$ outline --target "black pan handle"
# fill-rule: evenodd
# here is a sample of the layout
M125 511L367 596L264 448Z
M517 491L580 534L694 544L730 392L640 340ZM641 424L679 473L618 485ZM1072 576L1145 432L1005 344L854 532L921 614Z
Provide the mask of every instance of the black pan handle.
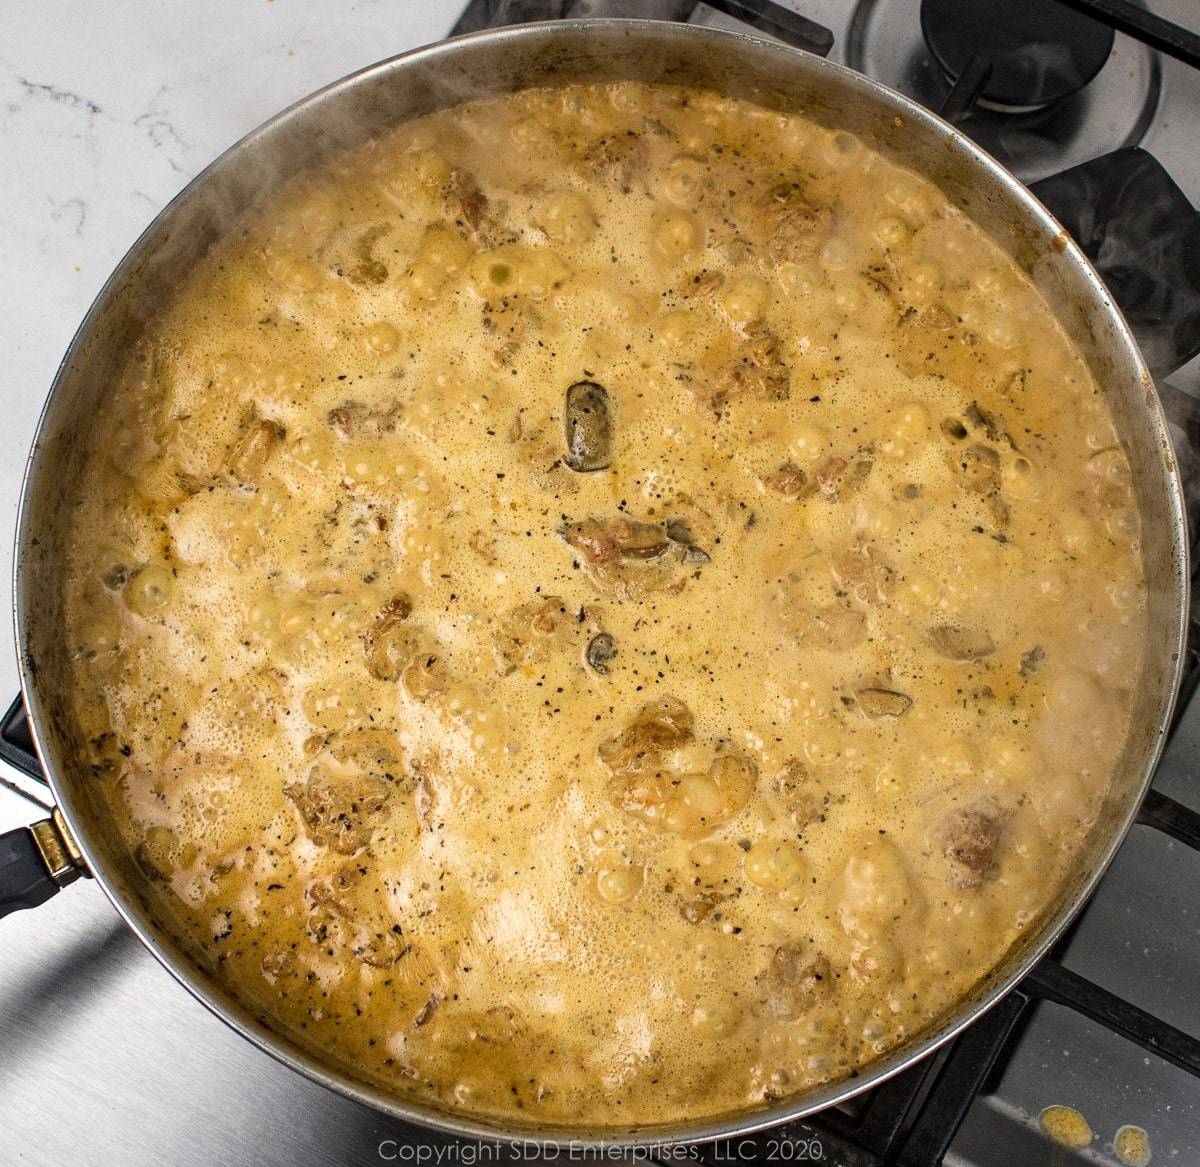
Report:
M20 772L17 778L0 775L1 783L50 812L48 818L0 835L0 917L21 909L37 907L80 876L90 875L84 859L61 813L41 796L49 790L41 763L37 756L22 697L18 694L0 721L0 758Z
M1055 216L1091 260L1128 321L1152 374L1158 379L1169 375L1200 353L1200 214L1158 161L1141 147L1125 147L1033 183L1030 189Z
M80 876L88 874L85 862L60 813L41 796L47 789L46 779L35 749L21 695L18 694L0 721L0 758L19 771L18 779L0 776L1 783L52 813L51 817L0 835L0 917L21 909L37 907Z
M0 917L17 910L37 907L58 892L59 884L52 878L32 828L23 827L0 835Z
M56 809L50 818L0 835L0 918L16 910L36 907L45 902L60 890L87 872L83 858L60 813Z

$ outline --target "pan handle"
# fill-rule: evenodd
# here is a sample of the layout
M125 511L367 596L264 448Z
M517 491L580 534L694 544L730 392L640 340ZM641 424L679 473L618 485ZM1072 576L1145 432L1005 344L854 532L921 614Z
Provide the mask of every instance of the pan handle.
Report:
M37 755L26 716L22 696L18 694L0 721L0 757L19 772L16 778L0 775L0 783L50 812L48 817L31 825L0 834L0 917L21 909L37 907L82 875L90 875L85 861L59 810L46 801L43 795L48 793L45 775Z
M84 873L82 857L59 813L56 809L50 818L0 835L0 917L21 909L37 907Z
M1061 223L1093 263L1123 313L1156 380L1164 378L1200 353L1200 214L1155 157L1139 147L1125 147L1033 183L1030 189Z

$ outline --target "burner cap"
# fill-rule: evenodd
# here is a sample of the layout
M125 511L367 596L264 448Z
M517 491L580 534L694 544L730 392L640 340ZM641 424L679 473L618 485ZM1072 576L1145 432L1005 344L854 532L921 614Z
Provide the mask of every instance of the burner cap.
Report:
M1108 58L1114 42L1113 29L1054 0L921 0L920 15L922 32L935 61L951 81L956 81L973 56L978 55L992 63L993 72L981 95L985 100L1010 107L1040 107L1056 102L1080 90L1096 76Z

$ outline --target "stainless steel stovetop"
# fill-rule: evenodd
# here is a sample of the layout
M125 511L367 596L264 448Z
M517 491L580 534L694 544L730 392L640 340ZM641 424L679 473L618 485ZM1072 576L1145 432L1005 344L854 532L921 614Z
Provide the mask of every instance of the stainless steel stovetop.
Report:
M431 0L390 8L373 0L346 3L333 12L317 1L210 0L200 11L154 0L100 0L70 13L10 0L0 61L0 138L8 161L0 195L9 231L0 235L0 285L9 290L0 335L10 382L0 392L10 423L0 482L11 508L37 407L75 322L138 228L212 156L283 104L359 65L447 34L467 0ZM82 881L35 912L15 914L0 923L0 1163L204 1167L214 1164L309 1165L573 1161L573 1148L461 1144L387 1120L279 1067L205 1012L143 949L93 883ZM1147 1131L1153 1163L1200 1164L1200 1079L1064 1006L1042 999L1028 1011L975 1100L944 1161L951 1167L1120 1163L1113 1145L1119 1128L1131 1124ZM1200 1040L1200 854L1150 826L1138 825L1059 955L1062 966ZM1072 115L1056 125L990 121L978 131L1028 181L1127 142L1139 141L1163 163L1193 204L1200 204L1200 73L1118 34L1111 59ZM833 59L853 64L918 97L933 84L917 43L915 0L791 0L790 6L834 31ZM816 1130L795 1128L705 1150L680 1148L664 1161L858 1163ZM1188 702L1154 789L1200 812L1200 697ZM1200 466L1200 358L1159 382L1184 467ZM1038 1115L1053 1104L1076 1107L1096 1134L1086 1151L1069 1152L1040 1133ZM649 12L657 1L567 0L567 13ZM0 787L0 830L41 817L36 807ZM1153 11L1200 32L1200 0L1153 0ZM702 3L693 20L737 26ZM0 676L15 694L15 668Z

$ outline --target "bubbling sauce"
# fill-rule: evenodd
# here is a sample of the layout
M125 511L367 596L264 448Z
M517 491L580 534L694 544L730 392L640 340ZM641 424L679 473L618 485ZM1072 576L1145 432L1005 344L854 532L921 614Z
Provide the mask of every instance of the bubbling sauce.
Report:
M933 185L838 131L711 93L623 84L535 90L466 104L413 122L293 182L204 262L149 332L116 392L86 479L65 595L80 719L132 853L210 955L219 977L298 1040L391 1090L473 1114L596 1126L677 1119L754 1106L849 1075L949 1011L1052 899L1096 817L1129 725L1144 640L1145 591L1128 463L1098 386L1025 274Z

